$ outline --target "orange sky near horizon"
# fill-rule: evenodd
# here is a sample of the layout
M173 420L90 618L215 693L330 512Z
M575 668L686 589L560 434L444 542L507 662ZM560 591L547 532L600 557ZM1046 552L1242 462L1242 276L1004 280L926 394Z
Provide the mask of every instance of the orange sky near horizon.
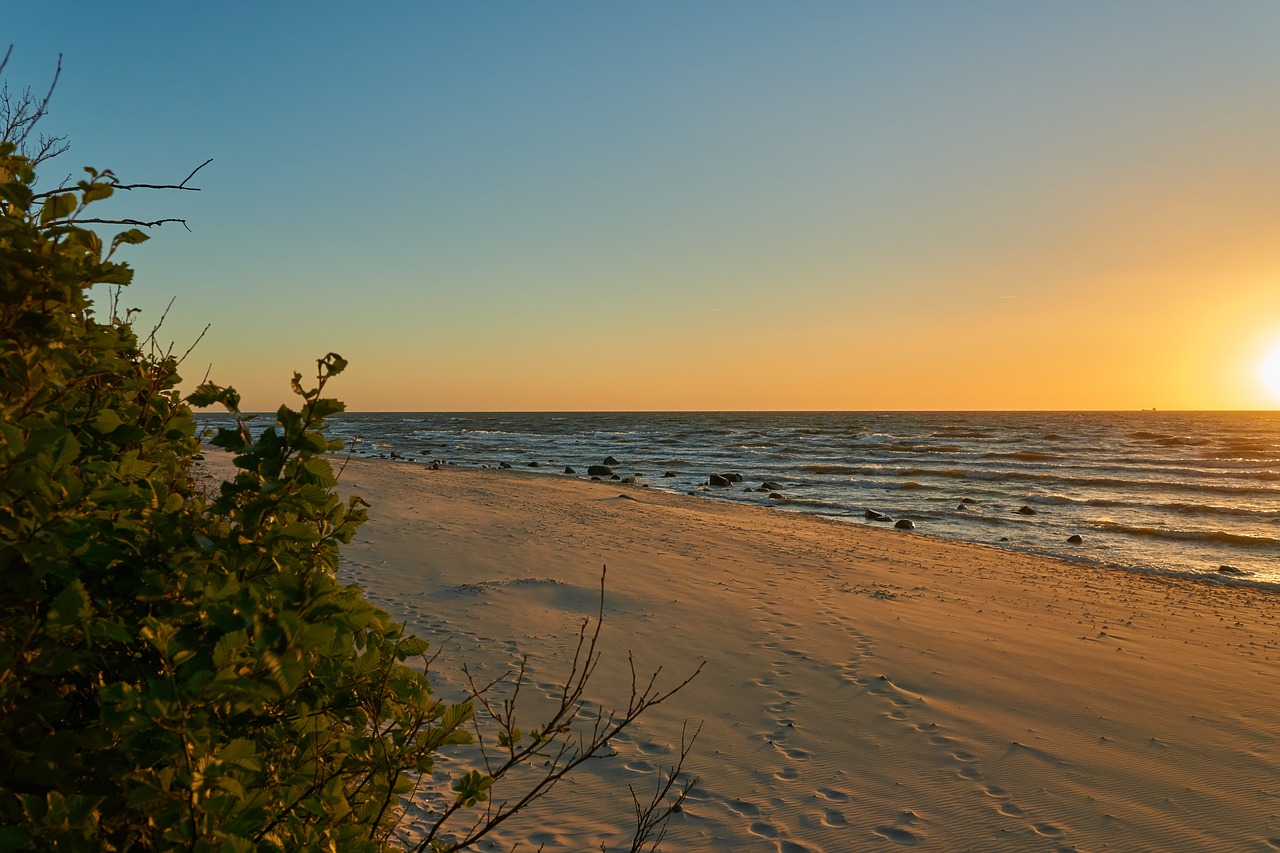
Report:
M146 331L176 296L164 329L179 352L211 325L182 372L239 388L247 410L269 410L290 399L288 378L331 350L351 361L331 390L354 411L1277 409L1280 379L1262 369L1280 340L1280 11L1270 0L1029 3L797 4L766 0L600 4L560 0L531 5L389 4L354 14L349 4L287 2L207 20L194 9L146 0L128 23L105 7L80 10L75 24L35 3L14 11L10 83L40 87L60 53L65 67L43 128L72 140L64 172L91 164L136 182L175 182L209 156L197 193L113 198L101 212L134 218L184 217L191 233L169 225L126 253L138 274L124 299Z

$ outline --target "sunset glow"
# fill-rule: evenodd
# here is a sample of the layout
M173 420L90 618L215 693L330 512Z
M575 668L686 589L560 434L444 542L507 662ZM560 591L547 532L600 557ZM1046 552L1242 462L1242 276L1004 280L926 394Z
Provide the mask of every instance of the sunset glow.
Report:
M484 5L412 4L351 14L349 6L284 4L209 21L183 6L159 5L125 25L107 7L79 9L76 30L37 3L14 9L11 80L43 86L60 52L65 66L46 126L74 143L49 181L92 163L135 181L176 181L209 156L199 192L112 199L121 216L183 216L193 230L168 225L126 256L140 270L125 299L149 325L177 297L164 327L180 352L212 323L184 372L240 387L247 406L271 410L288 395L288 377L331 350L352 362L335 391L358 410L630 410L1255 409L1280 403L1273 379L1257 381L1258 358L1280 319L1280 112L1279 5L1272 3L1137 3L1025 4L874 4L700 3Z
M1280 343L1277 343L1258 366L1258 375L1262 383L1270 393L1274 401L1280 401Z

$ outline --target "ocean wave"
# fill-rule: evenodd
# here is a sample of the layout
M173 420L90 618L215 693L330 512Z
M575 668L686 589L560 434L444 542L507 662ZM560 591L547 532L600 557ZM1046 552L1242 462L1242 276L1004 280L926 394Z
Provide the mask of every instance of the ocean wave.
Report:
M1263 547L1280 545L1280 538L1259 536L1221 531L1197 531L1127 525L1119 522L1102 521L1095 524L1101 529L1132 536L1151 537L1161 539L1220 543L1252 547Z
M1015 451L1011 452L990 452L982 454L982 458L1005 459L1012 459L1022 461L1044 461L1061 459L1062 457L1057 455L1030 451Z
M851 480L851 484L856 488L865 489L888 490L926 490L935 489L936 487L927 485L912 481L908 481L904 483L879 481L861 480Z
M1201 492L1237 496L1275 496L1275 489L1254 486L1213 483L1207 478L1201 481L1136 479L1132 478L1075 476L1067 474L1027 470L968 468L935 468L913 467L909 468L881 469L876 472L884 475L973 480L992 482L1014 482L1056 484L1081 488L1103 488L1157 490ZM847 472L841 471L832 473L871 473L864 469L855 469Z
M1260 510L1243 507L1234 507L1218 505L1180 502L1169 502L1151 503L1103 498L1081 498L1058 494L1028 495L1023 498L1029 503L1045 505L1078 506L1097 508L1114 508L1139 510L1144 513L1159 512L1169 512L1187 515L1201 515L1248 519L1260 522L1280 523L1280 510Z
M936 445L925 443L899 441L888 445L882 445L876 448L884 452L910 454L914 455L921 454L965 452L960 448L948 445Z

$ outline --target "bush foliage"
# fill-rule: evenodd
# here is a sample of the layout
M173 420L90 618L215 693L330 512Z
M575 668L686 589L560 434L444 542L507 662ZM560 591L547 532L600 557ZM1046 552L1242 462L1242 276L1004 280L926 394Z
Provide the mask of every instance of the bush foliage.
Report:
M592 714L585 733L574 728L596 660L596 638L585 623L558 708L535 729L517 729L514 706L477 687L471 701L451 705L434 699L421 660L428 646L335 577L340 549L367 515L361 498L340 499L327 454L340 446L323 435L323 420L344 408L323 389L347 364L336 353L319 360L313 387L294 374L297 409L281 406L272 425L253 436L233 390L205 383L184 401L177 390L180 360L137 334L113 297L107 317L96 314L93 287L128 284L133 272L114 258L120 247L147 239L139 230L123 230L108 242L83 225L86 207L113 194L114 175L92 170L74 189L35 193L33 164L8 141L0 146L0 850L383 850L397 845L403 795L421 783L440 747L480 739L473 767L457 775L446 803L412 842L418 849L447 850L469 846L540 797L577 765L606 753L611 740L646 710L675 693L637 679L625 710ZM191 407L221 403L237 415L237 428L219 430L211 443L234 454L235 477L208 492L192 476L201 448ZM655 849L693 782L674 788L688 743L649 799L636 798L633 850ZM495 792L509 773L522 779L501 800ZM472 810L459 830L445 825Z
M321 433L323 418L343 409L321 389L346 364L335 354L321 360L314 389L293 381L302 403L277 412L277 425L252 438L247 428L220 431L212 443L236 453L237 476L208 497L193 483L192 468L200 449L192 412L176 391L178 361L169 353L146 352L127 319L95 315L91 286L128 284L132 271L112 258L120 246L146 239L136 230L123 231L109 245L74 221L87 205L111 195L112 175L93 172L75 190L36 197L31 166L7 144L0 148L4 216L0 216L0 784L0 845L7 848L248 850L377 849L387 841L412 774L429 771L438 746L467 739L468 704L448 706L433 699L425 675L404 663L427 646L334 577L339 549L366 516L361 500L340 501L326 453L337 446ZM190 399L195 405L238 403L234 391L205 384Z

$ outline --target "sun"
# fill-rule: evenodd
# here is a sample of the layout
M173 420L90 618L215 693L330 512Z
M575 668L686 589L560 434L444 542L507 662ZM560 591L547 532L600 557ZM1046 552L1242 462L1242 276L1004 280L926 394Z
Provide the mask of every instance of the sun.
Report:
M1274 399L1280 400L1280 344L1275 344L1267 353L1259 363L1257 373L1261 382L1268 390Z

